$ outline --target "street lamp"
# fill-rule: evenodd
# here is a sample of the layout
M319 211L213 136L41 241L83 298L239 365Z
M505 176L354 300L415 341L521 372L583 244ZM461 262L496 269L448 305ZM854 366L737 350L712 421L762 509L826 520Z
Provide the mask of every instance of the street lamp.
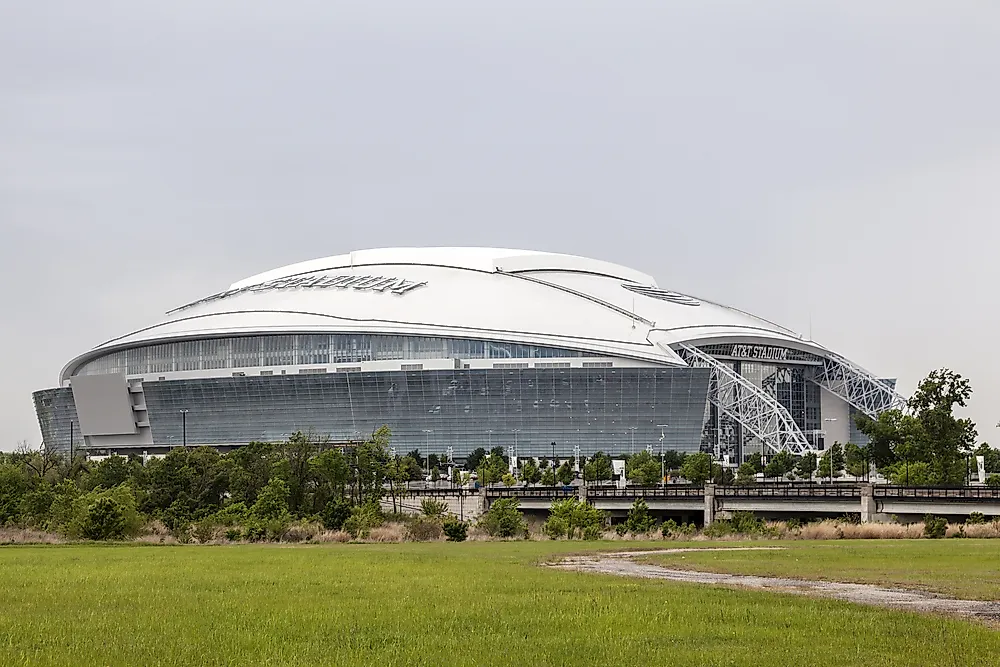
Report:
M182 417L182 441L185 448L187 447L186 422L186 417L189 411L188 409L180 409L180 413Z
M661 472L661 485L665 483L665 465L663 451L663 444L665 437L665 428L669 426L669 424L660 424L656 426L661 427L661 435L659 439L660 450Z
M830 482L832 483L834 476L834 468L833 470L834 462L834 458L831 451L829 452L830 464ZM824 418L822 422L836 422L838 418ZM825 445L825 429L824 432L824 447Z
M424 452L425 460L426 473L429 477L430 474L429 465L429 438L431 433L433 433L433 429L421 429L425 434L425 454Z

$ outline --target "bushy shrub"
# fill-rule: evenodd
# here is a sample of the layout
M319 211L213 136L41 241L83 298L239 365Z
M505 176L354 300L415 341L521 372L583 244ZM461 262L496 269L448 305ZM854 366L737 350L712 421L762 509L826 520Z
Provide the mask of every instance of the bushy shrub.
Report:
M683 523L678 524L674 519L669 519L661 525L661 533L664 538L679 537L687 537L692 535L698 530L694 523Z
M443 535L443 528L442 523L439 519L432 517L418 517L409 521L406 527L406 539L414 541L435 541L441 539Z
M642 498L638 498L633 503L628 513L625 523L629 532L636 534L646 533L653 529L655 522L654 517L650 514L647 502Z
M947 519L940 517L936 517L929 514L924 517L924 535L929 538L936 539L945 537L947 529Z
M519 500L515 498L503 498L495 501L487 512L482 515L476 525L492 537L513 538L526 536L527 527L523 515L519 510Z
M986 484L987 486L995 488L996 487L1000 487L1000 474L992 474L987 477Z
M421 512L425 517L436 518L443 518L447 513L448 507L446 502L430 498L426 498L421 501Z
M384 521L380 506L374 502L370 502L363 505L353 508L350 517L343 523L343 530L349 533L356 539L369 537L372 529L381 526Z
M745 511L735 511L730 519L723 519L717 520L705 528L704 534L709 537L719 537L731 534L746 535L763 535L768 533L769 531L764 521L756 517L753 512Z
M453 517L448 517L443 521L442 528L444 533L448 541L459 542L467 540L468 524Z
M543 526L543 532L553 539L564 536L572 540L578 534L586 539L587 530L592 527L599 534L607 524L607 517L606 513L575 497L570 497L558 501L554 501L550 507L549 519ZM596 532L591 530L592 536Z
M119 540L125 538L126 528L125 509L112 497L101 497L88 507L82 521L82 533L85 538L93 540Z
M336 531L341 530L344 524L351 515L352 505L345 499L338 499L327 502L322 513L322 521L325 527L329 530Z
M966 523L970 525L978 525L986 523L985 517L982 513L978 512L971 512L967 519Z

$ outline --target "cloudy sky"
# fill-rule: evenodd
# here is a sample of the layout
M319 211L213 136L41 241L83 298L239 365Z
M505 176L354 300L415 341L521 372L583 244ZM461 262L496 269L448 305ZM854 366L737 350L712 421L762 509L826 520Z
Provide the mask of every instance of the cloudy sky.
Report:
M42 0L0 3L0 340L0 450L39 440L30 392L52 386L66 360L110 337L150 323L170 308L216 291L237 279L290 262L363 248L399 245L492 245L567 252L623 263L657 276L659 285L730 303L801 331L910 389L928 370L947 365L971 379L976 392L970 410L984 439L1000 440L1000 361L996 352L1000 271L1000 5L993 1L759 2L526 2L173 0L168 2Z

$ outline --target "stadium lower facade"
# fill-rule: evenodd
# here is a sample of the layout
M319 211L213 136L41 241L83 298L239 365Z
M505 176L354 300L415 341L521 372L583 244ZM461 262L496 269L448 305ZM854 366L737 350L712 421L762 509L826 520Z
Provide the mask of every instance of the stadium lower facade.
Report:
M903 403L893 386L841 356L785 328L736 309L659 287L651 276L608 262L560 254L485 248L406 248L367 250L290 265L234 283L228 289L171 311L163 321L107 342L70 361L61 372L58 387L35 392L34 401L45 447L64 452L159 454L178 446L236 447L254 441L280 441L301 430L336 443L358 442L383 424L391 427L396 448L462 457L477 447L515 447L518 456L567 455L574 452L707 451L735 462L752 453L821 450L828 442L852 440L853 413L875 414Z

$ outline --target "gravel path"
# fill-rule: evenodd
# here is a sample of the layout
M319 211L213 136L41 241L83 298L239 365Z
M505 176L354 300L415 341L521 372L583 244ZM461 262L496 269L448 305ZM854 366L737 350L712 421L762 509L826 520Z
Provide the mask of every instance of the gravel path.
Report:
M588 572L742 588L831 598L857 603L912 611L942 613L982 619L995 626L1000 620L1000 602L955 599L919 591L879 587L874 585L805 580L791 578L725 574L671 569L655 565L636 563L633 558L647 555L696 551L775 550L782 547L742 547L738 548L675 549L611 553L569 557L553 564L552 567Z

